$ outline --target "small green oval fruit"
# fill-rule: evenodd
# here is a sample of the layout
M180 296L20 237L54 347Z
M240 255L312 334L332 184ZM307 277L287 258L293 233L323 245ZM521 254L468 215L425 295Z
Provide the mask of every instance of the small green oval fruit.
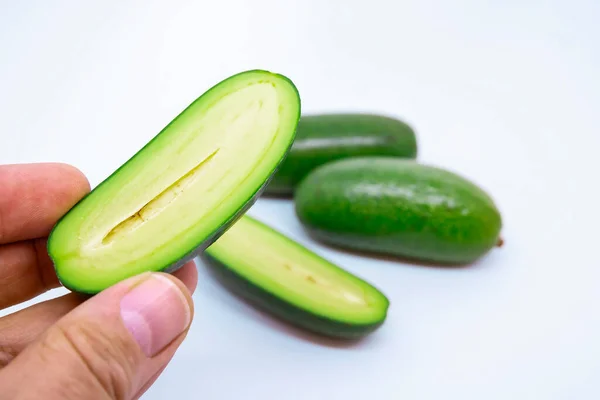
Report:
M298 218L312 236L324 242L341 247L423 261L446 264L468 264L480 258L501 242L500 235L502 224L501 215L490 196L475 184L456 174L440 168L421 164L416 161L385 157L362 157L332 162L320 167L307 176L298 187L295 196L295 208Z
M332 338L357 339L376 331L385 321L390 302L384 294L369 283L332 263L267 225L249 216L245 215L204 252L207 264L223 284L234 293L256 307L299 328Z
M331 161L360 156L390 156L413 159L417 157L417 144L415 132L409 125L397 119L375 114L344 113L340 114L327 114L303 115L298 124L295 140L290 151L267 187L264 195L283 196L288 196L292 195L297 184L310 172L315 168Z
M55 225L48 239L48 252L54 264L57 275L64 286L74 291L93 294L129 277L148 271L172 272L204 250L234 223L255 201L292 145L301 106L297 89L287 77L267 71L253 70L231 76L211 88L193 102L140 150L79 202Z

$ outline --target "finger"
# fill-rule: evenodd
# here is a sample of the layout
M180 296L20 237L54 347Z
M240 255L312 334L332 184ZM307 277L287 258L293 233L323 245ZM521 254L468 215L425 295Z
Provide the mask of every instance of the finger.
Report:
M66 315L50 328L35 342L30 345L0 372L0 380L6 382L3 392L9 398L17 393L28 398L39 398L43 397L69 399L93 398L130 399L168 362L187 334L194 311L191 296L183 283L171 275L162 273L145 273L120 283L94 296Z
M10 243L47 236L56 221L90 190L89 182L81 172L70 165L54 163L6 165L0 166L0 187L2 191L0 198L0 244Z
M88 298L75 293L71 293L60 297L39 303L4 317L0 319L0 369L10 362L28 346L39 338L49 328L65 315L85 301ZM194 293L197 283L197 271L196 266L193 261L186 264L172 274L183 283L190 295Z
M34 239L0 246L0 309L24 302L48 290L60 286L54 270L53 264L46 252L46 239Z
M197 286L198 272L196 266L194 262L189 262L193 264L186 268L181 268L173 274L179 278L185 285L190 292L190 295L194 293ZM137 400L143 396L147 390L151 387L162 373L166 367L168 362L172 359L171 355L165 362L165 364L147 381L132 399Z
M60 285L54 270L53 264L46 250L46 238L29 241L21 242L0 246L0 309L24 302ZM195 274L187 279L189 283L197 282L197 269L181 268L176 272L180 274ZM190 289L192 292L196 287Z
M59 282L55 274L53 265L48 255L46 247L46 238L29 241L0 245L0 309L29 300L48 290L59 286ZM78 183L79 188L74 193L79 189L80 195L90 188L86 181ZM2 221L6 222L7 218L2 219L1 198L0 199L0 236L2 231ZM66 170L77 175L78 171L66 166ZM46 233L50 229L40 230L36 233ZM57 164L61 170L65 165ZM74 194L71 198L81 197ZM4 165L0 170L8 168ZM0 182L2 175L0 171Z
M66 314L85 301L85 297L79 295L74 293L69 294L53 299L39 303L4 317L0 319L0 370L7 365L30 344L35 341L50 327Z
M197 285L198 277L198 271L196 266L195 261L192 260L183 265L182 267L172 273L175 277L179 279L186 287L190 295L194 293L196 289Z
M167 364L165 364L145 383L135 396L132 397L133 400L137 400L141 398L150 387L155 383L158 378L163 372L167 366ZM169 363L172 357L166 362Z

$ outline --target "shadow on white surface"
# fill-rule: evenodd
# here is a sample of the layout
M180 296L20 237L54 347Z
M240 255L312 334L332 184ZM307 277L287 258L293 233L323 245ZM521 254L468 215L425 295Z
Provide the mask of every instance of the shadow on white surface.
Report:
M485 259L492 255L496 251L501 249L496 247L482 257L470 263L454 264L449 264L439 263L411 258L378 253L373 251L371 252L365 250L353 249L344 246L327 243L321 241L307 230L303 229L306 235L317 243L333 251L347 254L356 257L360 257L366 259L375 260L399 264L403 266L408 266L422 268L431 268L445 270L455 270L479 268L485 267Z

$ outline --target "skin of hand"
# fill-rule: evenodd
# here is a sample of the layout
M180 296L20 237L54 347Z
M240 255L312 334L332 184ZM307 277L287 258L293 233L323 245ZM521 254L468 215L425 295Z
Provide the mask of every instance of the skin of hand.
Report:
M173 274L145 273L123 281L94 296L86 298L74 293L42 302L0 318L0 399L65 399L137 399L156 381L186 336L194 313L192 298L197 282L197 269L192 261ZM79 170L64 164L24 164L20 165L0 165L0 310L26 301L60 285L46 250L46 238L56 221L90 190L89 182Z

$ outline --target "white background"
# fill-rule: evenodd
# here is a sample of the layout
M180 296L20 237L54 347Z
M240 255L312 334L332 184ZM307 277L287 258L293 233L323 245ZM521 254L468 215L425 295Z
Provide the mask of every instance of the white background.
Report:
M359 345L342 346L290 329L234 299L199 266L200 280L195 299L197 312L190 335L146 399L588 399L600 399L600 263L598 258L600 214L598 150L600 146L600 4L596 1L434 1L428 0L170 1L0 1L0 163L59 161L74 164L96 185L135 152L203 91L227 76L246 69L263 68L288 75L300 89L304 111L376 111L406 119L419 132L420 160L453 169L479 183L494 196L504 215L506 245L470 268L442 269L367 258L327 248L308 239L295 218L290 201L261 199L250 213L380 287L392 300L387 324ZM64 293L58 289L41 299Z

